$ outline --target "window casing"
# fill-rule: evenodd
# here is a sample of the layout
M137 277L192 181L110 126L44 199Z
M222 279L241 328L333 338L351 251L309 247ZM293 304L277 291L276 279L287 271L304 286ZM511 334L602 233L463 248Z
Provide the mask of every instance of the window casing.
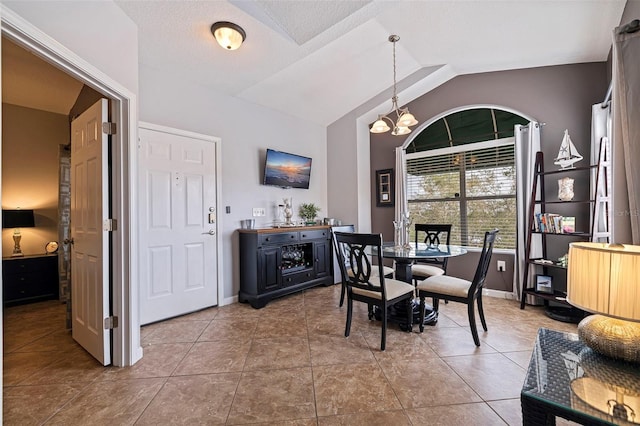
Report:
M451 244L482 248L485 231L500 228L495 248L516 249L516 178L514 137L500 139L455 146L407 154L406 176L408 207L414 223L452 223Z

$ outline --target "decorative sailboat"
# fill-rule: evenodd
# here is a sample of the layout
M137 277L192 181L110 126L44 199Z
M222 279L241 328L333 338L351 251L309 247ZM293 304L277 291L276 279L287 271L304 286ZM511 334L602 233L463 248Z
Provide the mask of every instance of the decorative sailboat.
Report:
M564 135L559 151L557 158L554 160L554 164L561 166L561 170L574 168L573 164L583 159L572 142L567 130L565 130Z

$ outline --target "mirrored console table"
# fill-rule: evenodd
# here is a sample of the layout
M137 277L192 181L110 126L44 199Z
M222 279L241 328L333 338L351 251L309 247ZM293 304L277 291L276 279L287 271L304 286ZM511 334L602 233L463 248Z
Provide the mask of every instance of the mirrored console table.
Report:
M621 425L628 426L640 424L640 365L617 361L597 354L579 340L577 334L560 332L541 328L538 333L528 370L521 394L523 425L554 425L557 416L585 425Z

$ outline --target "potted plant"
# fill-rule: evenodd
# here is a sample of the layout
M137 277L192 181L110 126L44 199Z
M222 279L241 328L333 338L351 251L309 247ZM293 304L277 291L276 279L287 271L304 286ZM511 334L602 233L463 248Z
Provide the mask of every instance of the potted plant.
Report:
M306 224L315 224L315 219L317 214L321 209L313 203L301 203L299 206L299 216L304 220Z

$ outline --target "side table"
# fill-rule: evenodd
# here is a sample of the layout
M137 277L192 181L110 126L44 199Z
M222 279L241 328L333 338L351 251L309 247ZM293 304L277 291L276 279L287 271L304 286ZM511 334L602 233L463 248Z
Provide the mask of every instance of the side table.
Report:
M581 342L576 334L562 332L541 328L538 332L534 348L521 394L523 425L555 425L555 417L558 416L585 425L618 425L631 426L640 424L640 366L633 364L614 360L596 353Z
M57 254L49 254L45 255L32 255L17 257L7 257L2 259L3 295L4 306L10 306L36 302L51 299L58 299L59 295L58 258Z

